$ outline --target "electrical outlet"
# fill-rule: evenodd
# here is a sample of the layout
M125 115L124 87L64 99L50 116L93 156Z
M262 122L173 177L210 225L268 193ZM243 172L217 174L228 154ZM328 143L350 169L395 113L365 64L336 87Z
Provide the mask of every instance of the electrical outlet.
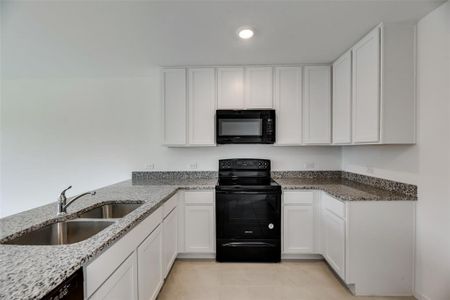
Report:
M315 168L315 163L313 162L309 162L304 164L304 168L310 170Z
M195 163L191 163L190 165L190 169L192 170L196 170L198 167L198 165L196 161Z
M147 170L154 170L155 169L155 165L156 164L152 163L148 165L147 166Z

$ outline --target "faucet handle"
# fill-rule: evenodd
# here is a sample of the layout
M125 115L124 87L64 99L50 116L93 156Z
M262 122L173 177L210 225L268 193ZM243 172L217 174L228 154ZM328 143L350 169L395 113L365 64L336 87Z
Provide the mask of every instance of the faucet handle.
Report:
M60 197L60 198L64 198L65 200L66 196L65 195L66 191L72 188L72 186L70 186L68 187L61 192Z

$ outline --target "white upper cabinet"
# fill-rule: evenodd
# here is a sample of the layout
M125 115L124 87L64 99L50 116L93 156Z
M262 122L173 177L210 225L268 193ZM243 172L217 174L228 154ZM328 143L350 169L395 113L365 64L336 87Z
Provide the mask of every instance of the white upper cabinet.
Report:
M244 100L244 67L223 67L217 69L218 75L218 109L243 109L245 105Z
M353 141L356 143L377 143L380 139L380 54L380 30L377 28L369 34L354 46L352 51L353 53Z
M354 144L408 144L415 143L415 120L416 116L415 87L415 26L407 23L389 23L379 25L358 42L352 49L352 138Z
M245 108L251 109L266 108L273 108L273 79L272 74L273 72L272 67L247 67L245 70Z
M163 133L164 139L164 144L169 145L185 145L187 142L187 129L186 117L187 113L186 88L186 72L184 68L177 69L167 69L163 70L162 75L163 89L162 87L163 99L163 105L164 131Z
M303 140L304 144L327 144L331 143L331 73L330 66L308 66L304 68L304 86L303 109Z
M189 145L215 145L215 124L216 94L215 68L196 68L188 70L189 95L188 99L189 113L189 142L188 140Z
M352 116L351 112L352 106L352 82L351 51L349 51L335 61L333 65L333 108L332 125L333 144L350 144L352 140L351 132L352 120Z
M274 107L276 111L277 132L276 143L278 145L300 145L302 142L302 71L301 67L277 67L275 70L275 88Z

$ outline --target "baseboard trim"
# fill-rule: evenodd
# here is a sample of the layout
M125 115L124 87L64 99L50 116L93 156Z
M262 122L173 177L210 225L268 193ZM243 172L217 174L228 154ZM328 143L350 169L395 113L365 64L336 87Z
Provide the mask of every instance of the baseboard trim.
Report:
M282 260L322 260L324 259L322 255L318 254L282 254L281 257ZM177 255L177 259L215 259L215 253L180 253Z
M211 259L215 259L215 253L180 253L177 255L177 259L206 259L210 260Z
M281 257L282 260L322 260L324 259L322 255L318 254L282 254Z
M414 291L414 297L418 300L431 300L431 298L429 298L429 297L422 294L416 291Z

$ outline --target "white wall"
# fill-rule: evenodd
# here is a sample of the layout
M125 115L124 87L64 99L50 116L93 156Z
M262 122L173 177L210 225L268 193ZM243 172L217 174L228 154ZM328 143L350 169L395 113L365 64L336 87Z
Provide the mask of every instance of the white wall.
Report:
M347 171L399 181L414 184L418 184L418 172L419 168L418 159L418 149L417 145L379 145L375 146L361 146L343 147L342 152L342 169Z
M450 300L450 132L450 2L447 3L431 13L420 21L418 25L418 84L419 116L418 140L419 176L419 200L417 204L417 240L416 275L416 290L419 298L434 300Z
M68 185L74 185L70 195L131 178L131 171L148 169L148 165L154 165L154 170L189 170L192 164L197 164L197 170L217 170L218 158L241 157L260 157L273 159L273 168L278 170L303 169L306 164L314 163L316 169L339 169L340 149L331 147L283 148L264 145L250 146L223 146L211 148L183 149L170 149L161 146L160 84L159 71L155 66L161 64L161 58L165 52L177 51L180 60L187 51L181 47L172 47L163 33L163 40L159 40L161 26L171 14L169 9L145 2L87 2L71 1L63 2L45 1L39 4L31 2L1 1L1 72L3 89L1 93L1 123L0 217L55 201L60 191ZM159 9L163 17L155 9Z
M72 194L96 188L130 178L132 170L146 170L153 163L155 170L189 170L196 162L198 170L216 170L218 158L243 157L257 157L273 159L273 169L282 170L304 169L307 163L315 163L315 169L339 169L340 149L331 147L278 147L263 145L227 145L210 148L168 148L161 146L160 81L158 69L152 69L147 77L121 78L19 78L4 80L1 122L2 128L2 168L1 212L4 216L55 201L60 191L68 185L73 185Z

